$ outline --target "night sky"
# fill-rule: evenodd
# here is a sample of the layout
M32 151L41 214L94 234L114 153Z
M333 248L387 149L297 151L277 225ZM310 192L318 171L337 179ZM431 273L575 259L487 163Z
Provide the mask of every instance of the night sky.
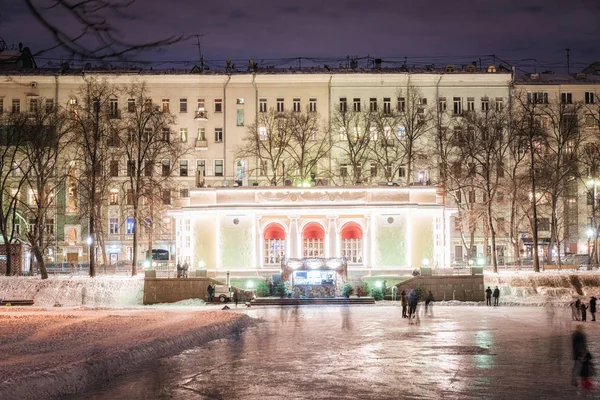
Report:
M239 61L252 57L267 64L279 64L278 59L300 57L319 58L318 63L335 62L328 59L341 59L347 55L399 60L408 57L408 63L446 63L463 60L474 60L494 53L504 60L524 67L559 68L566 64L565 48L570 48L572 70L579 70L592 61L600 60L600 0L505 0L490 1L476 0L412 0L306 0L302 2L285 0L217 0L211 1L189 0L139 0L127 10L132 19L112 16L112 20L129 41L137 42L182 34L204 33L201 51L208 63L219 67L227 57ZM22 42L35 52L54 44L48 34L32 16L21 0L1 0L0 34L9 45ZM162 50L136 55L134 59L152 61L189 61L154 65L185 67L198 61L198 50L191 39ZM66 15L50 11L52 19L62 26L76 28L73 20ZM68 53L54 50L38 56L38 66ZM49 4L50 0L39 0L41 4Z

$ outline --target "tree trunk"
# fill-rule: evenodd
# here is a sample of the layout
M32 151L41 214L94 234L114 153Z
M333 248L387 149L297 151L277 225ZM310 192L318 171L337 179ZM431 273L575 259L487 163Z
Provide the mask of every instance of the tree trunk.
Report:
M535 158L534 147L533 143L529 143L530 147L530 154L531 158L530 167L531 187L532 195L532 207L533 221L532 225L533 241L533 266L534 272L540 272L539 258L538 249L538 230L537 207L537 201L535 171Z
M490 198L491 196L488 195L488 221L490 233L492 244L491 253L493 269L493 273L498 273L498 267L496 249L496 235L495 230L493 224L492 210Z
M134 223L133 228L133 252L132 269L131 276L137 275L138 255L138 228L137 230L138 224L138 202L134 197L133 214L133 219Z

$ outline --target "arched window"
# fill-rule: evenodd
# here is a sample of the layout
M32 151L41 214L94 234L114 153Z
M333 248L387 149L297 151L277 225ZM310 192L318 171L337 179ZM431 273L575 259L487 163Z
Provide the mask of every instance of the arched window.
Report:
M361 227L356 222L349 222L342 227L341 234L341 242L342 256L346 258L348 263L355 264L362 263L362 250L363 246L362 239L363 235Z
M303 230L302 234L303 242L303 257L308 258L317 257L321 258L325 256L324 253L324 241L325 233L322 226L317 223L312 222L306 225Z
M264 235L264 264L280 264L283 259L285 259L285 251L286 245L285 236L285 232L282 226L275 223L271 223L265 228Z

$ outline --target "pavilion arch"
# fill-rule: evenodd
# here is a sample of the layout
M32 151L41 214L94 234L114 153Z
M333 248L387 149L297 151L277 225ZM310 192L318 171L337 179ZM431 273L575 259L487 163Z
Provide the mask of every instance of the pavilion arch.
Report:
M277 222L270 222L265 225L263 231L263 255L264 253L263 263L267 265L280 264L282 260L286 258L286 247L287 243L286 241L287 235L285 227L281 224Z
M308 258L317 257L321 258L325 257L325 251L324 247L325 237L325 230L324 226L317 222L312 221L302 226L302 253L304 258Z
M340 232L341 255L346 258L347 262L351 264L359 264L363 262L362 251L363 253L363 235L364 237L363 228L358 223L351 221L346 223L341 227Z

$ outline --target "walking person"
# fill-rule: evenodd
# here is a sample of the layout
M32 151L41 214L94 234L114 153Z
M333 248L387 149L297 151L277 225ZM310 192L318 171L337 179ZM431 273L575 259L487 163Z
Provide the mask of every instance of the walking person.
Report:
M572 319L573 321L577 321L579 320L578 317L579 311L577 308L576 302L572 302L574 303L570 303L570 307L572 312Z
M238 307L239 297L239 293L237 288L234 289L233 297L236 308Z
M498 286L496 286L493 292L494 304L492 305L497 306L499 305L499 300L500 292Z
M208 299L208 301L209 303L213 301L213 288L211 284L209 283L207 287Z
M181 278L182 272L182 268L180 262L178 262L176 267L177 271L177 278Z
M581 321L581 303L580 299L577 299L575 302L575 307L577 314L577 321Z
M596 304L597 300L593 295L590 300L589 310L592 318L591 321L596 321L595 317L596 309Z
M571 337L572 341L572 356L574 363L572 373L572 385L577 387L577 377L580 376L582 369L582 365L584 358L588 353L587 346L587 342L585 334L583 331L583 325L578 324L576 327Z
M425 302L425 314L430 316L433 317L433 307L434 297L431 291L429 291Z
M584 304L586 303L581 302L580 308L581 314L581 321L585 322L587 319L587 312L586 312L588 307Z
M580 375L582 388L587 391L593 390L594 386L591 378L595 375L595 369L593 364L591 360L592 358L591 354L588 351L583 358L582 363Z
M491 303L492 291L489 285L485 292L486 294L486 304L487 306L491 306L492 305Z
M183 278L187 278L188 277L188 273L189 265L187 261L185 261L182 267L182 276Z
M403 290L400 295L401 299L402 313L402 318L407 318L407 301L406 294L405 290Z

